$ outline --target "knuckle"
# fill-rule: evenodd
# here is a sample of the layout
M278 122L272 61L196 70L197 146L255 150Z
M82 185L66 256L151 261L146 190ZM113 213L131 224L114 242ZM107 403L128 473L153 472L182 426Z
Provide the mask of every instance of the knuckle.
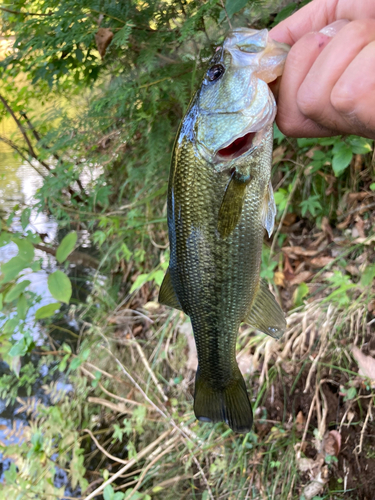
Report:
M338 82L332 90L330 98L331 104L335 111L340 114L347 114L351 112L355 108L356 102L356 93L352 91L345 83Z
M314 88L311 88L311 86L302 84L297 94L297 104L298 108L302 114L306 117L314 119L318 119L321 113L320 111L322 96L318 94Z
M367 43L368 39L373 37L375 29L375 19L359 19L351 22L345 27L344 27L342 31L345 32L345 36L355 36L359 43Z

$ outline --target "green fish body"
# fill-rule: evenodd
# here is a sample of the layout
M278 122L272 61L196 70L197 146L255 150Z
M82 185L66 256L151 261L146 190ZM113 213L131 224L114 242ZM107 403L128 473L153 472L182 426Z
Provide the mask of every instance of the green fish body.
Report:
M236 341L240 323L244 322L276 338L281 336L286 327L284 315L265 283L260 280L262 243L265 229L271 234L276 211L270 181L272 156L273 124L276 108L274 99L265 80L271 81L280 74L286 52L285 48L268 39L268 32L245 29L238 29L230 33L223 45L216 51L201 87L193 99L178 132L173 153L168 190L168 222L171 254L169 268L160 291L159 302L184 311L191 319L198 355L194 409L197 418L204 421L224 421L236 432L248 432L253 424L252 411L244 380L236 361Z

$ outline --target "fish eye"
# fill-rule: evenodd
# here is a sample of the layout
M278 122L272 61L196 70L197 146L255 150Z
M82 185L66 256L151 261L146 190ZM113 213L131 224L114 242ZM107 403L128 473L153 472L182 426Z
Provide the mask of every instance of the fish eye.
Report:
M213 66L207 71L207 74L208 80L212 82L217 80L222 77L223 73L224 75L225 70L224 66L220 64L217 64Z

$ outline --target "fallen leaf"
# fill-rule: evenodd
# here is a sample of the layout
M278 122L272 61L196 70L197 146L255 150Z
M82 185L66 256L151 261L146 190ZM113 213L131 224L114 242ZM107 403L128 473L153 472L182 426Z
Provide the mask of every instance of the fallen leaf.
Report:
M340 223L336 225L337 228L341 230L342 229L346 229L349 224L351 220L351 215L348 215L343 222Z
M329 479L329 470L326 465L311 482L307 484L303 490L303 495L305 500L312 500L316 496L323 490Z
M359 374L369 378L373 382L371 385L374 389L375 385L375 360L372 356L367 356L361 352L362 351L355 346L353 346L352 353L359 366Z
M322 446L323 448L323 452L327 455L336 456L336 458L339 454L341 447L341 436L339 432L335 430L332 430L325 435Z
M333 231L329 223L329 221L327 217L325 215L322 219L321 226L323 231L329 238L332 242L334 236L333 235Z
M283 221L283 225L287 226L288 227L292 225L296 221L297 217L298 216L294 213L287 213Z
M297 415L295 423L297 432L302 432L305 426L305 418L301 410L299 412Z
M313 275L313 273L309 271L303 271L290 280L290 285L299 285L300 283L308 281Z
M274 279L275 285L282 287L284 287L284 285L285 277L283 272L278 271L274 273Z
M346 270L353 276L358 276L360 273L357 267L353 264L350 264L346 266L345 269Z
M186 365L186 369L196 371L198 362L196 346L190 321L182 324L179 328L179 332L185 335L188 345L188 359Z
M292 255L297 256L305 256L307 257L314 256L318 253L317 250L306 250L305 248L298 246L294 246L290 247L283 247L281 250L285 253L290 257L293 258Z
M95 35L95 41L101 58L104 58L107 49L112 40L114 35L110 28L99 28L96 34Z
M316 257L312 259L311 259L310 263L312 267L317 268L322 268L328 265L334 261L334 258L329 256L324 256L320 257Z
M365 238L366 236L364 230L364 223L363 219L360 218L362 217L357 216L355 224L352 230L352 236L353 238L360 237Z

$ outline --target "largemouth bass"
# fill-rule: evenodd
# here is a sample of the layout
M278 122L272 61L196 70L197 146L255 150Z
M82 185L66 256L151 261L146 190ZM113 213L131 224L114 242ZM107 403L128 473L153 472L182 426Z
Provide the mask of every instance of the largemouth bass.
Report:
M159 302L184 311L191 319L198 355L198 367L196 377L194 411L198 420L215 422L224 421L236 432L249 432L253 421L251 406L244 380L236 361L236 340L240 323L244 322L278 339L286 328L284 315L267 285L260 280L262 243L265 229L271 236L276 210L270 181L273 138L273 123L276 112L275 100L267 84L275 79L281 74L287 52L286 46L269 39L267 30L255 30L242 28L233 30L214 54L200 88L192 100L178 132L173 152L168 191L168 221L170 245L170 264L160 290Z

